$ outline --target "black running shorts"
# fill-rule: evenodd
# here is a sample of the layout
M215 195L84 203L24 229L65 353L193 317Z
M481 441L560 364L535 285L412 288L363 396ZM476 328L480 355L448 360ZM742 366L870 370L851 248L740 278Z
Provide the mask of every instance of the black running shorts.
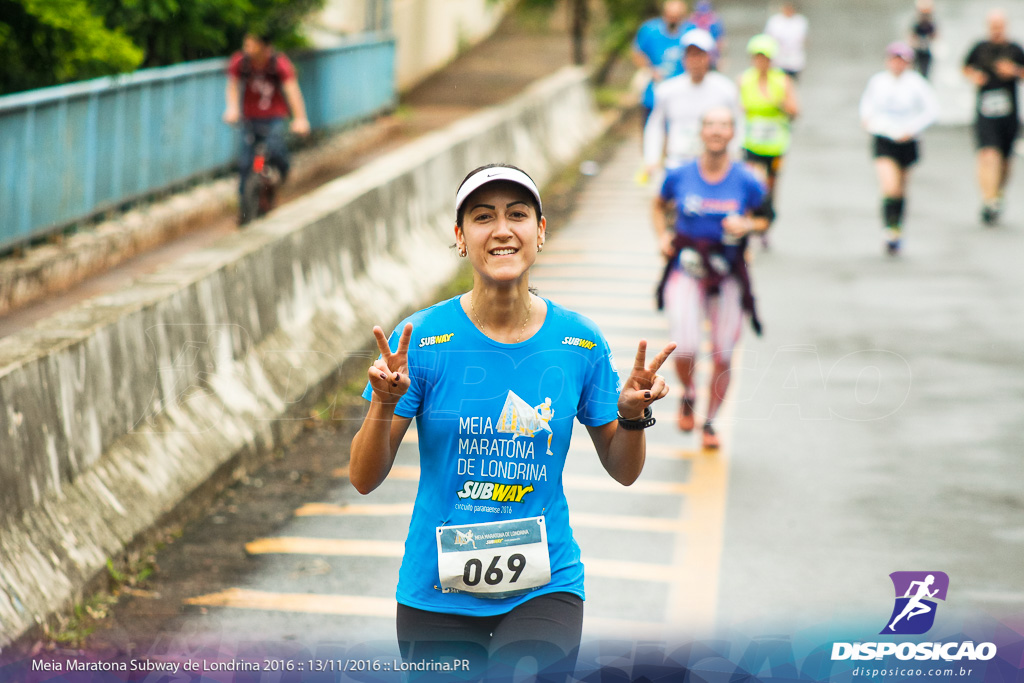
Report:
M893 159L901 168L905 169L916 163L918 159L918 145L916 140L912 140L905 142L897 142L889 138L881 136L875 136L873 154L875 158L885 157Z
M1005 159L1012 155L1014 144L1019 131L1020 124L1016 115L1006 117L992 118L978 116L975 123L976 144L978 149L987 148L997 148Z
M514 666L519 659L530 656L548 675L545 680L566 680L573 669L581 639L583 616L583 600L574 594L557 592L531 598L504 614L486 617L480 617L424 611L401 604L397 604L397 634L402 657L407 663L456 661L468 662L469 670L461 670L459 675L444 673L439 676L411 675L409 680L450 682L467 678L475 679L488 667L496 671Z
M743 150L745 160L749 163L763 167L766 171L767 177L772 178L778 175L779 170L782 164L782 156L769 156L757 154L747 149Z

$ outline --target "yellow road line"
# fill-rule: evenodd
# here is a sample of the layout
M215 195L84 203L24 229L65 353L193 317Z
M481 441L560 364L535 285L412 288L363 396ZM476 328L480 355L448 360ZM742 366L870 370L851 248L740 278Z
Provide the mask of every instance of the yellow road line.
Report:
M411 465L394 465L386 479L407 480L418 480L420 475L420 467ZM349 477L349 469L347 465L336 469L332 473L335 478L345 478Z
M402 557L404 550L404 543L399 541L348 539L329 539L294 537L275 537L259 539L246 544L245 549L250 554L300 554L334 556Z
M558 235L545 244L545 253L584 252L588 254L595 253L595 244L593 240L589 241L564 235ZM649 245L641 240L620 240L615 241L615 249L603 253L620 253L650 255L654 244ZM619 206L618 202L613 206Z
M628 315L608 314L602 309L596 308L599 303L595 300L595 309L588 316L596 323L601 330L613 329L618 331L629 330L637 330L639 334L668 334L668 323L665 317L652 312L646 315Z
M639 481L628 487L622 485L608 477L600 476L566 475L562 479L566 487L579 490L600 491L615 491L633 494L676 494L688 492L690 483L647 481ZM387 479L417 480L420 475L420 468L416 466L402 466L396 465L392 469ZM334 477L344 478L348 476L348 467L334 469Z
M621 291L623 286L633 286L646 287L648 292L653 293L655 280L660 273L652 273L653 268L635 266L624 268L619 272L616 268L614 283L609 283L607 268L589 268L585 266L573 265L557 265L546 269L540 262L531 270L529 278L530 284L534 283L534 272L538 281L547 282L581 282L590 284L592 291L602 290L611 293Z
M661 267L656 260L651 259L649 252L618 253L614 252L592 253L574 250L562 250L548 251L546 248L544 257L538 261L538 266L551 267L565 265L585 265L595 267L613 267L617 269L621 267L640 267L649 268L655 271Z
M686 460L703 455L702 449L688 448L679 447L681 446L647 442L646 456L659 459L678 460Z
M379 516L408 515L412 513L413 503L377 504L354 504L338 505L323 503L309 503L296 510L295 515L300 517L311 516Z
M653 443L649 440L646 445L646 457L662 460L685 460L706 455L700 448L690 448L662 443ZM596 452L592 443L585 435L574 435L570 449L570 453L596 456ZM673 413L670 417L665 415L664 419L675 419Z
M536 273L538 279L566 279L588 281L592 283L608 283L609 279L606 268L569 265L565 266L557 265L546 267L542 263L538 263L533 266L531 277L531 282L533 278L532 273ZM625 266L615 270L615 285L623 282L630 283L641 283L647 285L649 291L653 291L654 287L653 283L660 274L654 268L637 266Z
M622 296L647 296L653 301L655 286L653 282L626 282L622 283L612 280L604 282L582 281L566 279L545 278L539 275L535 278L532 274L530 284L537 286L543 296L550 298L560 303L560 296L568 294L583 294L592 296L597 300L601 295Z
M679 580L680 573L679 568L671 565L665 565L615 560L595 559L591 557L584 557L585 575L607 578L673 583Z
M624 530L675 533L686 531L691 525L683 520L667 518L579 513L571 513L572 527L586 527L613 530ZM413 503L382 504L376 505L338 505L323 503L309 503L296 510L295 515L300 517L323 516L403 516L412 514Z
M669 620L683 620L689 630L708 630L714 627L716 615L722 550L723 546L730 452L733 434L731 416L735 409L735 402L726 400L719 412L717 425L722 444L718 452L708 452L705 457L694 458L691 462L691 491L683 505L681 516L688 512L693 523L688 534L677 536L673 562L679 564L680 580L674 584L668 603ZM733 375L729 389L730 395L737 396L739 389L739 373ZM733 367L742 367L742 348L737 347L733 360Z
M274 593L237 588L232 588L219 592L186 599L184 603L192 605L320 614L351 616L362 616L395 618L397 604L393 598L382 598L363 596Z
M638 332L634 334L624 334L616 333L604 335L614 353L618 366L618 358L623 357L624 368L619 372L627 372L632 366L640 339L646 339L648 343L648 361L655 355L650 353L651 349L655 349L655 354L663 348L669 341L667 333L663 334L657 330L651 330L649 334L642 334ZM665 375L664 367L658 374ZM630 362L625 363L627 357Z
M609 476L563 475L563 483L567 489L593 491L608 491L621 492L629 494L658 495L675 495L689 492L691 483L652 481L638 481L627 487L615 481Z
M603 514L575 513L570 512L571 527L585 527L612 530L646 531L672 533L679 533L684 531L690 526L680 519Z
M595 297L587 294L575 293L562 293L552 297L557 303L568 308L582 312L582 309L597 309L610 312L625 311L631 314L636 314L641 312L661 315L654 307L654 300L649 291L638 292L631 295L624 294Z

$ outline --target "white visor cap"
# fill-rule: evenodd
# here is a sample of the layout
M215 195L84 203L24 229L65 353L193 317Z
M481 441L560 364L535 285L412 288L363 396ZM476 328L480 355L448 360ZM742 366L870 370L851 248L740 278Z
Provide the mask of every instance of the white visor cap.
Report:
M517 169L501 166L495 166L482 169L465 180L458 190L456 198L455 208L457 215L461 206L474 191L491 182L503 181L515 183L527 189L536 200L542 213L542 205L539 192L535 183L525 172Z
M681 42L685 52L686 47L694 46L707 53L713 53L716 49L716 42L711 33L703 29L697 28L693 28L686 32L682 37Z

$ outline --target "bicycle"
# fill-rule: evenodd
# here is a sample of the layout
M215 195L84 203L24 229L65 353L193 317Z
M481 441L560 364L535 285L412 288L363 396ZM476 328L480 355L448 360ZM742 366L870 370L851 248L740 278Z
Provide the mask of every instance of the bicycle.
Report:
M250 171L242 186L240 197L239 214L239 225L243 226L266 214L274 207L277 188L281 185L282 173L267 155L266 134L250 128L246 133L253 145L253 159Z

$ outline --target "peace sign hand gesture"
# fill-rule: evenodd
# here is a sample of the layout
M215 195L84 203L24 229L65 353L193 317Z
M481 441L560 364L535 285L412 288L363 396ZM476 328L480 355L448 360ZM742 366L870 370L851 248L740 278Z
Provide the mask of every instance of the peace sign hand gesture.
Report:
M655 401L667 395L669 390L664 378L656 373L676 347L675 343L671 342L653 359L649 365L645 365L647 341L642 339L639 343L634 365L629 376L623 384L618 401L619 414L625 419L638 420L642 418L647 407Z
M397 351L392 353L382 327L374 326L373 331L381 355L368 370L369 382L376 399L387 405L395 405L411 386L407 362L409 345L413 328L411 323L407 323L400 336Z

